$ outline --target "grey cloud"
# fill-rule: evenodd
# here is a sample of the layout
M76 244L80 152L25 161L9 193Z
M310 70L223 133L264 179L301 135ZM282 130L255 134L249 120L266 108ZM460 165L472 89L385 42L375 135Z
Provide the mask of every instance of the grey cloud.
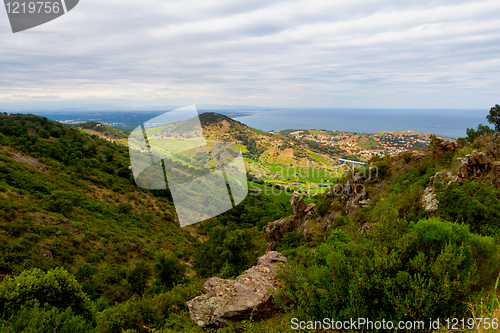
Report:
M96 97L125 105L132 103L189 104L193 102L237 104L241 101L253 100L258 105L283 106L388 106L405 107L409 101L416 101L414 107L486 107L497 102L500 44L500 22L496 16L500 6L496 1L422 1L255 1L188 1L184 2L142 1L111 1L82 0L74 10L59 19L38 28L32 32L52 31L52 34L32 34L0 35L0 101L9 99L14 95L39 96L59 96L60 100L70 101ZM0 15L0 30L6 26Z

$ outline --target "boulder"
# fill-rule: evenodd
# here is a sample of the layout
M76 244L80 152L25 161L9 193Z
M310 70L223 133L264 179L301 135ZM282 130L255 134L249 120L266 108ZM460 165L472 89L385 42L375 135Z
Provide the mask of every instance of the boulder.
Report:
M226 325L230 321L237 321L246 319L252 316L252 318L265 318L271 316L276 311L272 302L273 295L272 293L278 283L275 277L278 263L284 263L288 260L281 253L274 251L270 251L258 259L257 265L252 267L239 276L234 280L228 280L217 278L211 278L205 282L204 287L205 294L186 302L191 319L197 323L202 327L221 327Z
M371 205L371 200L369 199L365 199L367 200L360 200L358 203L359 206L364 207L370 207Z
M314 203L312 203L308 205L304 210L305 213L307 213L314 210L315 209L317 205Z
M471 179L483 171L490 171L492 163L486 154L478 152L474 150L472 153L467 155L463 158L457 158L458 172L458 176L462 179Z

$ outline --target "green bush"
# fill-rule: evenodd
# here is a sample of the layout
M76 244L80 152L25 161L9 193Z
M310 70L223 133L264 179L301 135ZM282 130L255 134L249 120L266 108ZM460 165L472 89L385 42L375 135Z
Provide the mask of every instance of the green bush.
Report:
M0 301L1 317L7 319L20 312L23 306L33 306L37 302L48 309L55 307L61 310L65 310L70 307L75 315L81 315L87 320L93 320L93 313L90 300L82 290L75 277L62 268L56 268L45 273L41 269L34 268L23 272L19 275L15 277L6 277L0 286Z
M187 267L179 261L176 257L169 253L161 252L156 256L154 266L154 275L156 279L154 283L157 289L164 291L172 289L176 285L180 283L185 279L185 275Z
M0 331L3 333L51 333L55 332L62 333L88 333L96 331L91 323L80 315L75 315L71 308L63 310L53 307L51 308L41 307L37 301L32 305L26 306L22 306L17 314L12 315L8 320L0 320Z
M180 323L178 316L183 314L183 320L190 329L189 331L201 331L198 325L192 321L188 319L186 301L191 299L203 293L202 281L193 281L189 284L185 285L179 285L167 292L156 295L150 295L128 301L109 308L105 310L97 315L97 332L102 333L109 333L122 332L123 330L132 329L138 332L151 332L151 329L160 329L163 327L173 325L172 320L176 323ZM186 328L177 330L177 332L186 330Z
M152 274L151 273L151 269L148 263L143 261L139 261L133 269L127 272L126 280L130 286L131 292L137 294L141 296L144 291Z
M66 216L73 211L73 205L72 200L69 199L70 193L63 191L56 191L51 194L47 201L47 209L50 211L60 213Z
M300 264L288 264L278 275L284 284L277 296L276 303L284 309L294 309L310 320L320 320L327 317L342 320L353 318L369 318L373 320L421 320L425 318L444 318L459 317L466 314L467 306L472 289L481 285L487 286L494 282L495 275L498 271L498 248L491 239L471 234L466 226L435 219L421 220L415 224L409 224L404 221L392 221L392 224L380 223L370 230L369 236L353 241L341 231L335 229L326 242L317 248L312 265L306 268ZM487 271L486 279L481 279L479 273Z
M455 183L445 187L440 188L437 193L437 198L440 204L437 212L442 218L453 221L467 223L476 232L483 234L500 235L500 210L497 208L500 207L500 190L494 188L489 184L482 184L468 180L464 180L462 184Z
M219 275L224 278L234 277L240 274L246 269L250 267L256 263L258 257L264 253L265 247L265 241L262 234L255 227L248 229L239 229L232 231L229 227L218 226L211 229L209 233L209 239L200 245L194 267L198 275L205 277Z

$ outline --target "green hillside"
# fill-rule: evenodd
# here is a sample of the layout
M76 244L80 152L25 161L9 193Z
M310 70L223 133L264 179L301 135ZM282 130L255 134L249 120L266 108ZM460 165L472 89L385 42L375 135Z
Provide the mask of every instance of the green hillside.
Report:
M96 127L91 122L74 128L32 115L0 114L0 279L4 280L0 288L0 323L34 327L41 322L20 321L22 316L39 317L48 324L58 316L66 317L72 331L78 331L77 327L88 327L82 331L114 332L133 328L146 333L146 327L163 327L168 318L181 315L186 320L184 301L201 293L201 279L226 269L225 276L235 276L252 265L266 247L261 229L267 222L289 214L291 208L287 204L274 202L271 197L259 193L249 196L233 210L195 226L180 229L169 190L144 190L136 186L129 167L128 148L111 142L108 138L124 137L123 133L101 126L107 139L80 130ZM244 236L252 253L245 252L236 264L221 253L227 250L223 246L215 250L205 241L214 230L224 231L225 238ZM87 310L68 312L55 299L51 308L43 304L51 298L51 284L50 279L58 279L67 292L79 299ZM37 292L17 291L17 286L27 284L40 288ZM218 256L207 268L204 259L208 255ZM152 306L147 310L134 309L136 306ZM30 304L30 308L18 308L22 304ZM174 273L172 280L164 279ZM84 314L86 319L77 316Z
M343 173L342 169L335 166L338 162L338 149L314 143L296 139L288 135L265 132L251 128L225 116L214 113L202 113L200 118L203 129L208 140L231 142L237 142L242 146L247 168L251 177L271 182L279 182L282 187L292 190L299 190L303 193L312 194L325 191L320 185L335 182L336 178Z
M249 171L249 196L236 207L216 217L186 228L180 229L169 190L151 191L137 187L131 174L127 147L111 142L127 135L104 127L100 135L88 131L103 127L93 123L70 127L33 115L0 114L0 332L205 332L189 316L185 302L203 293L202 283L209 277L234 278L256 263L268 246L284 254L289 261L278 273L279 283L273 302L278 311L265 319L236 320L223 330L230 332L294 332L289 323L295 317L318 322L323 319L369 318L373 320L415 321L442 318L485 318L500 319L497 293L500 268L500 134L476 135L461 140L462 146L430 136L430 146L398 154L372 157L365 168L337 174L329 166L331 148L312 140L322 140L323 131L302 131L309 139L295 138L293 133L274 134L256 131L226 117L207 113L199 117L209 141L235 141L247 150L244 154ZM292 208L288 201L294 191L316 205L309 213L292 216ZM271 239L263 229L275 221L283 228L274 229ZM359 141L349 141L349 145L374 145L369 136ZM335 131L340 140L354 140L353 136ZM187 160L180 167L198 168L197 164ZM314 160L316 164L300 163Z
M90 122L88 122L71 126L71 127L82 131L91 135L95 135L99 137L108 141L122 145L127 145L127 140L129 133L119 129L106 125L93 121Z

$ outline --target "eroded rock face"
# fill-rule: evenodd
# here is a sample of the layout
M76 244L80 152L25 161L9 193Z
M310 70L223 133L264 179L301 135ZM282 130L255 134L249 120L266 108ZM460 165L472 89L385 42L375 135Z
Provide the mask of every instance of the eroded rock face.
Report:
M225 325L228 321L248 319L251 314L253 318L264 318L272 315L276 311L272 302L272 292L278 283L275 277L276 271L278 264L288 261L281 253L274 251L270 251L258 259L257 265L252 267L239 276L234 280L228 280L217 278L211 278L205 282L204 286L205 294L197 297L187 302L191 319L203 327L212 326L220 327Z
M292 204L293 208L293 213L296 218L300 218L300 217L304 216L304 210L306 209L306 205L305 200L301 197L300 197L295 194L293 194L293 195L290 199L290 204Z
M438 156L450 151L454 153L461 149L463 147L453 142L444 142L442 143L436 147L433 148L433 154L434 156Z
M435 191L433 187L427 187L424 192L422 198L424 209L427 211L435 211L439 208L439 203L436 197L436 195Z
M314 211L314 210L316 207L317 206L316 203L312 203L310 204L304 209L304 213L308 213L312 211Z
M356 173L352 180L348 180L344 186L341 198L342 201L345 205L347 211L353 211L359 208L361 202L362 202L361 206L365 207L370 205L369 197L367 192L365 191L365 187L363 179L360 173Z
M268 223L263 229L265 234L267 249L269 251L272 249L272 245L276 242L280 240L284 235L296 229L299 224L299 220L289 217L285 218Z
M484 171L489 171L491 167L491 162L487 155L483 153L478 153L477 151L473 151L472 154L468 154L463 158L457 158L457 162L458 164L459 170L458 174L460 178L465 179L472 179L478 174Z
M447 184L448 186L453 182L459 181L459 178L456 176L452 176L450 173L438 172L430 178L429 184L425 190L421 200L422 200L425 211L435 211L439 208L439 203L436 197L436 192L434 186L434 182L446 178L450 179Z

